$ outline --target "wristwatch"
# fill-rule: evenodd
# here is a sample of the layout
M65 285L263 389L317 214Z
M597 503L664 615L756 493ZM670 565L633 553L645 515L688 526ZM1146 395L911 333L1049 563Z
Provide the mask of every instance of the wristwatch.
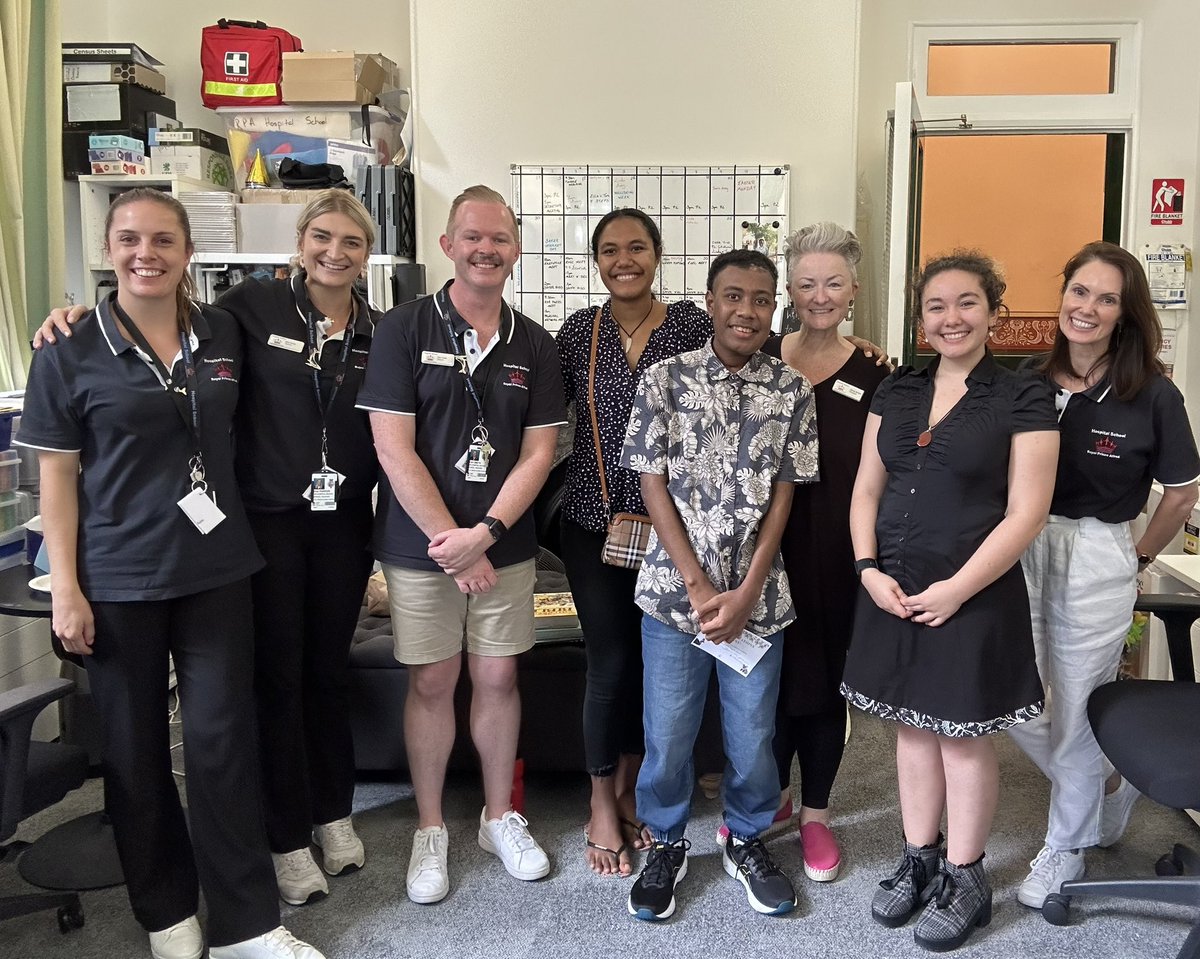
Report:
M498 542L508 531L507 527L501 520L486 514L481 521L486 527L494 542Z
M862 573L868 569L879 569L877 560L873 558L863 558L855 561L854 566L856 574L861 578Z
M1139 553L1137 556L1137 561L1139 570L1145 569L1153 560L1155 558L1143 553Z

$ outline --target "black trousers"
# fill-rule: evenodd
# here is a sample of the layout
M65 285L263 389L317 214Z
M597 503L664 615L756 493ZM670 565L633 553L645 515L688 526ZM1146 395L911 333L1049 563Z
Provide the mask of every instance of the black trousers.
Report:
M599 559L605 536L564 519L561 524L561 549L585 641L587 669L583 717L585 761L589 775L612 776L621 754L642 755L645 751L642 717L642 686L643 678L641 630L642 611L633 602L637 571L606 565Z
M372 520L370 501L364 499L341 502L337 511L315 512L305 507L278 513L250 513L250 521L266 566L253 577L255 652L255 684L268 841L273 852L282 853L309 846L313 824L322 824L350 816L354 791L355 765L348 705L348 654L373 561L368 551Z
M280 925L279 900L264 830L259 788L252 685L253 651L249 580L167 601L92 603L96 629L94 655L85 658L92 695L102 718L106 801L134 915L147 931L162 930L196 913L200 886L208 906L208 942L221 946L260 935ZM188 815L185 820L172 770L168 721L168 653L174 658L181 712Z
M791 763L794 755L798 757L801 779L801 805L814 809L828 808L830 794L844 753L846 724L846 708L843 702L822 713L799 716L786 715L782 710L777 713L773 750L778 767L781 789L789 787L791 778Z

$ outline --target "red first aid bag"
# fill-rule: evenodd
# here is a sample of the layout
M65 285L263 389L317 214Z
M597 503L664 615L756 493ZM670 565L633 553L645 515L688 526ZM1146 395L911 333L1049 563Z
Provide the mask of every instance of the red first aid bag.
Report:
M273 106L281 103L282 53L302 50L301 40L284 29L268 26L263 22L220 19L217 24L203 28L200 55L202 70L201 98L204 106L210 108L229 106Z

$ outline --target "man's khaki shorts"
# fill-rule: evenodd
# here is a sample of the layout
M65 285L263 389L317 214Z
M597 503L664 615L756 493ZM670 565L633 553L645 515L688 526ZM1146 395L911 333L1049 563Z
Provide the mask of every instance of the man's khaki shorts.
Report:
M403 665L422 665L444 661L466 650L469 654L500 657L518 655L534 645L533 594L535 579L535 560L531 560L496 570L498 582L489 592L479 595L461 593L452 577L444 573L383 565L393 623L394 657Z

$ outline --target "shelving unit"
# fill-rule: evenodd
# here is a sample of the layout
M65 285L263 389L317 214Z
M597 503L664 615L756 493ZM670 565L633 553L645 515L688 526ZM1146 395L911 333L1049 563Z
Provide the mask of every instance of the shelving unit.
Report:
M105 218L113 196L137 187L157 188L176 196L183 192L211 192L219 189L213 184L185 176L90 175L79 177L83 277L85 281L84 299L94 302L98 284L112 273L103 251ZM201 299L211 303L217 275L235 265L287 265L295 250L257 253L199 252L193 256L191 268ZM368 301L384 311L392 306L391 268L397 264L411 261L403 257L376 254L369 257L367 275Z

